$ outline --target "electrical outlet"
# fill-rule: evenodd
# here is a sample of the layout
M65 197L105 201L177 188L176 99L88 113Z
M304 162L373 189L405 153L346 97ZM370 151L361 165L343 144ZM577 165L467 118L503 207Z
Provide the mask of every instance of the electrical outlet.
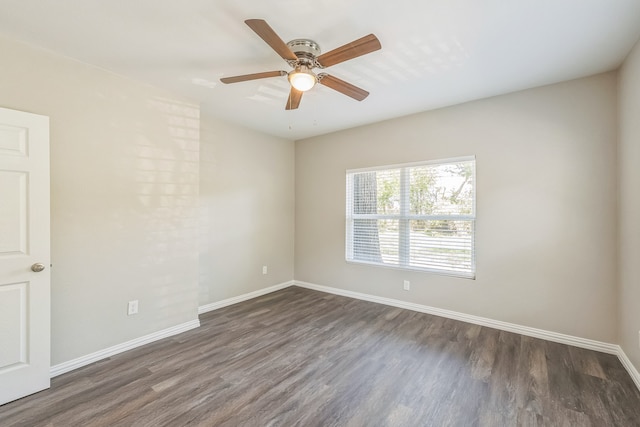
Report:
M128 302L128 307L127 314L129 315L133 315L138 313L138 300L133 300Z
M265 275L268 273L268 269L266 265L262 267L262 274Z
M404 280L403 288L405 291L409 291L410 289L410 281L406 280Z

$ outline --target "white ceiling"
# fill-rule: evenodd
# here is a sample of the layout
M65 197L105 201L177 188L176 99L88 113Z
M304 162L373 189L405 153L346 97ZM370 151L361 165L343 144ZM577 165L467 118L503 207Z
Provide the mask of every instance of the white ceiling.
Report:
M640 0L219 0L0 0L0 33L172 91L200 102L203 110L219 118L287 139L298 139L458 103L599 73L617 68L640 36ZM311 38L326 52L372 32L381 40L383 49L324 70L372 93L361 103L321 85L304 94L299 110L284 111L289 89L286 76L226 85L219 83L219 77L265 71L290 70L287 64L243 22L249 18L264 18L285 42L295 38Z

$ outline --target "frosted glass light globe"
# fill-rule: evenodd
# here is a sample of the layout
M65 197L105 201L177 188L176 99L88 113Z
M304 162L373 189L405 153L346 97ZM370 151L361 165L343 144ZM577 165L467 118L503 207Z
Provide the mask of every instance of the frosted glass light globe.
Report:
M288 79L292 87L302 92L310 90L317 82L315 74L309 70L305 67L300 67L293 71L288 74Z

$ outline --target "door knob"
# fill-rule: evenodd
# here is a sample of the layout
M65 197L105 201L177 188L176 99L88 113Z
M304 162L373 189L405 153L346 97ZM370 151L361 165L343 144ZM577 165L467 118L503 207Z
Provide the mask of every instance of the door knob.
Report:
M40 263L35 263L31 266L31 270L34 272L40 272L44 270L45 268L44 264Z

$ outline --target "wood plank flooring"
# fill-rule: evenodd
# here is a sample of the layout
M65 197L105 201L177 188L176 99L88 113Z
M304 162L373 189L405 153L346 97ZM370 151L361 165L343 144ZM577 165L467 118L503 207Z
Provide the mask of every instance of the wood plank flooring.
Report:
M640 393L616 357L448 319L293 287L205 314L200 328L112 357L53 379L51 389L0 407L0 426L368 426L640 426Z

